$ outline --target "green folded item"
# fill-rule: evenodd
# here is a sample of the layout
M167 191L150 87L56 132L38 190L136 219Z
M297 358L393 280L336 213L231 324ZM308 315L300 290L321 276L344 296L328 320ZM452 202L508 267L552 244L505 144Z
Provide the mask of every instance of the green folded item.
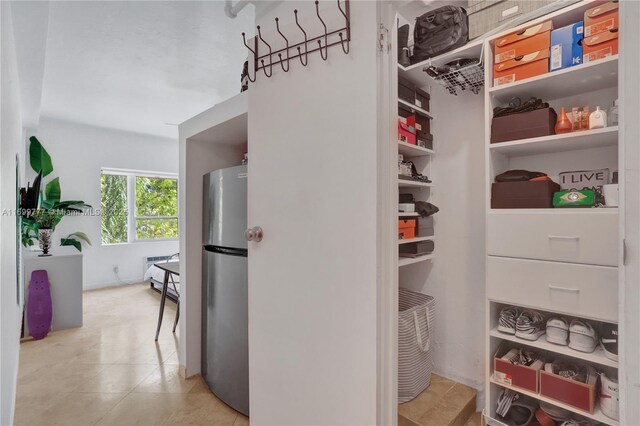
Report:
M581 190L573 190L567 190L555 192L553 198L553 206L558 208L571 207L591 207L595 205L595 191L587 189Z

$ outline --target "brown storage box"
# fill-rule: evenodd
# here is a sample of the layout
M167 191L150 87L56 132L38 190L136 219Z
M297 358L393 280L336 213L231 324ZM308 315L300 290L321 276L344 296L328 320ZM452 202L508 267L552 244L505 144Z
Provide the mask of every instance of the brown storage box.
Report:
M494 358L494 372L493 377L495 381L507 385L522 388L537 393L539 392L539 374L540 370L527 366L515 365L507 361L500 359L511 349L510 345L504 346L501 345ZM542 362L541 367L545 365Z
M501 182L493 183L491 191L491 208L496 209L523 208L553 208L553 194L560 190L560 185L552 181L548 180L546 181Z
M491 132L491 143L496 143L552 135L556 133L554 129L557 117L556 112L551 108L544 108L528 112L493 118Z
M614 29L618 29L619 21L619 9L618 2L611 1L597 6L587 10L584 15L584 36L585 38L593 36L599 33Z
M542 50L550 48L550 33L553 29L553 25L552 21L547 21L517 32L508 34L500 38L495 41L495 56L494 61L496 64L525 55Z
M542 50L514 58L494 65L493 85L497 86L514 82L541 75L549 72L549 47Z
M597 378L593 383L587 384L565 378L542 370L540 373L540 394L553 399L567 404L590 413L593 413L596 403Z

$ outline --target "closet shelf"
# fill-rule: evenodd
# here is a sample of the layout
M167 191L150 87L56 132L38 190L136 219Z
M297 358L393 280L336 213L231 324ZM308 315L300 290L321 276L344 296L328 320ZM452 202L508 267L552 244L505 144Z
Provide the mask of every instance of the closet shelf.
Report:
M403 105L427 117L430 119L434 119L433 118L432 114L428 111L421 108L413 104L402 99L398 98L398 103Z
M429 188L433 186L433 183L426 183L422 182L399 179L398 180L398 184L399 188Z
M489 88L489 94L496 100L504 104L514 97L519 97L524 100L533 96L546 101L617 86L618 77L618 54L610 57L597 61L572 67L558 71L551 72L538 76L508 84Z
M582 131L578 131L569 133L504 142L491 144L489 146L490 152L495 153L495 152L509 156L522 156L562 152L600 147L613 146L617 145L618 139L618 126L605 127L607 128Z
M541 401L546 402L558 407L568 410L572 412L608 425L616 426L620 423L608 417L603 414L598 405L593 413L589 413L551 398L546 397L542 395L517 387L506 385L495 380L492 375L491 379L491 383L500 386L500 387L513 390L521 394L529 396Z
M399 262L398 263L399 267L401 267L409 265L426 261L431 260L435 258L435 254L430 254L424 255L414 258L402 258L404 257L399 258Z
M433 236L427 236L425 237L419 237L408 239L399 239L398 242L399 245L419 242L426 241L435 241L435 237Z
M401 217L416 217L420 216L419 213L415 212L398 212L398 216Z
M507 334L499 332L496 327L490 331L490 336L504 340L506 340L527 346L564 355L609 367L618 368L618 362L612 360L606 357L604 351L599 344L593 353L585 353L574 350L566 346L562 346L550 343L546 341L545 335L542 335L537 341L529 341Z
M407 67L398 64L398 72L400 76L410 81L419 86L424 86L431 78L422 69L431 65L440 66L444 65L458 58L478 58L482 51L482 45L485 38L478 38L461 47L432 58L411 65Z
M547 214L557 215L558 214L573 214L577 213L582 214L605 214L618 215L618 207L607 207L605 208L547 208L525 209L494 209L490 208L488 211L489 214L497 214L512 215L510 214L520 215L524 213Z
M433 150L425 148L415 145L404 142L398 141L398 152L403 155L409 157L428 156L436 154Z

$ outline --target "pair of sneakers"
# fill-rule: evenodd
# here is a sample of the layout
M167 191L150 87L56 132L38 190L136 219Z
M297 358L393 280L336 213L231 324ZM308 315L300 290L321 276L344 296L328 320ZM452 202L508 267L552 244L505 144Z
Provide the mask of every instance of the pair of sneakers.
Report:
M516 337L531 341L537 340L541 335L545 333L545 327L544 318L542 314L536 311L526 309L522 311L515 307L510 306L501 309L498 322L498 331L508 334L515 335Z
M574 319L569 323L567 319L560 317L553 317L548 320L546 326L546 340L551 343L559 345L568 346L572 349L582 352L589 353L594 351L598 343L598 335L593 326L588 322Z

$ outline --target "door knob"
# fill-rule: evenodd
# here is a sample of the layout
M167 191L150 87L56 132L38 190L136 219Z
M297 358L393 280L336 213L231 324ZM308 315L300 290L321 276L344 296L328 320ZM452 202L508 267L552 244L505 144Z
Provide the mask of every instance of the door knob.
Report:
M245 237L247 241L253 241L258 242L262 241L263 237L263 231L261 227L257 226L256 227L250 228L245 231Z

